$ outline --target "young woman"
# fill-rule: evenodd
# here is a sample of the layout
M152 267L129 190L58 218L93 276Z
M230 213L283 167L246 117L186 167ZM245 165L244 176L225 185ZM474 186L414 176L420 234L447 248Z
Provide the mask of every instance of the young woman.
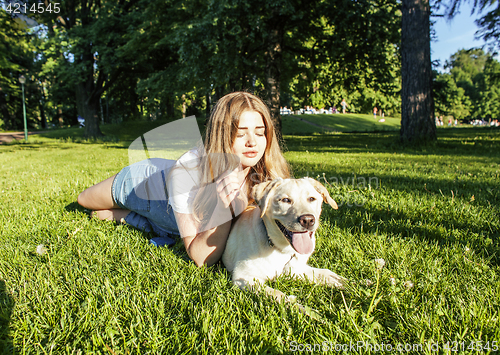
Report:
M84 207L95 211L93 215L101 219L124 222L137 228L163 235L175 234L181 236L189 256L198 266L215 264L221 257L230 231L232 218L245 209L251 199L249 195L253 186L258 183L279 177L286 178L290 176L289 166L282 155L268 108L257 96L244 92L236 92L227 95L220 99L212 110L207 126L204 142L200 147L194 148L182 156L171 169L159 168L147 161L137 163L125 168L117 174L83 191L78 197L78 203ZM150 197L138 196L139 185L159 175L164 178L157 180L166 182L168 198L151 198L151 192L144 193Z

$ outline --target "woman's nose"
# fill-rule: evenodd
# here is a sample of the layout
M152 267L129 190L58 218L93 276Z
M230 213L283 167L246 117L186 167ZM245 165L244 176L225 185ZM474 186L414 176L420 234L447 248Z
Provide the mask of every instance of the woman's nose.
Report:
M256 141L254 135L250 134L248 138L247 143L246 145L249 146L254 146L256 145Z

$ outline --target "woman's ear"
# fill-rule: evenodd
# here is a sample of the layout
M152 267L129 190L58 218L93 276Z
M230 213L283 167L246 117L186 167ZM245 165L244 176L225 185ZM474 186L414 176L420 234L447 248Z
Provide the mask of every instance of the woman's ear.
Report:
M267 210L270 198L272 195L272 191L278 186L282 183L283 179L279 178L271 181L267 181L256 185L252 188L252 198L255 200L261 211L261 218L264 215L266 210Z

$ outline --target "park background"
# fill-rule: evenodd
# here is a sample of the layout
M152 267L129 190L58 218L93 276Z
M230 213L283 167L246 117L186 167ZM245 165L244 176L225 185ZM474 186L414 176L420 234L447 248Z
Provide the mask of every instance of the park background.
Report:
M308 105L318 109L332 107L340 108L340 103L345 97L350 113L371 113L375 106L387 116L401 118L401 4L398 0L328 3L318 0L314 2L290 1L263 2L231 1L218 2L129 0L120 2L92 1L66 1L50 9L42 2L41 10L32 7L39 2L17 2L26 15L14 15L12 2L2 1L0 24L1 37L0 72L0 130L19 130L23 128L23 102L19 75L26 76L25 93L27 124L29 129L45 129L78 125L77 117L106 124L138 120L171 120L191 115L206 117L216 100L228 91L249 90L267 99L274 114L275 106L288 107L295 111ZM500 113L500 91L497 78L500 65L494 54L498 47L498 12L494 2L479 1L475 6L462 6L467 14L472 7L478 22L478 34L482 39L483 48L463 48L445 60L435 61L432 75L435 116L452 117L460 122L473 119L496 119ZM455 1L434 1L430 6L431 22L453 15ZM87 124L86 135L96 137L102 134L97 125Z
M259 1L121 1L65 1L63 21L52 13L30 15L46 26L28 27L1 10L1 118L6 130L23 128L22 91L18 79L21 73L28 79L25 84L28 124L41 132L0 148L0 353L55 354L241 354L248 353L283 354L317 345L332 347L359 344L402 346L409 353L456 353L496 353L499 349L500 272L499 268L500 194L500 134L498 128L465 126L437 128L437 142L411 147L400 142L401 38L400 3L368 1L324 2ZM245 88L267 98L268 26L281 15L285 22L280 83L280 105L295 108L337 105L344 94L352 106L349 114L280 116L285 155L296 177L311 176L322 182L339 204L337 212L325 205L317 238L317 248L309 263L330 269L350 280L343 292L283 277L269 284L291 295L311 311L306 316L291 306L235 288L222 264L200 269L189 261L180 242L172 248L156 248L147 242L155 235L91 218L75 201L82 190L112 175L129 163L127 149L138 136L185 115L196 114L201 132L209 108L223 93ZM435 86L441 83L446 90L435 93L436 112L460 119L498 117L498 101L487 99L497 94L498 60L485 50L458 51L448 67L433 74ZM101 134L92 134L77 126L77 115L92 106ZM376 103L386 114L384 123L374 119L371 110ZM385 259L383 269L373 260ZM371 353L361 346L356 353ZM298 12L291 5L302 5Z

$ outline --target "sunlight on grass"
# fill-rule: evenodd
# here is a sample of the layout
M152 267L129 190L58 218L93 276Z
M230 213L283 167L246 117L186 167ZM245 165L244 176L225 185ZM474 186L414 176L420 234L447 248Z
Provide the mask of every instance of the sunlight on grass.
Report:
M379 122L380 117L374 118L373 115L359 114L312 114L310 115L303 115L283 116L283 134L307 134L315 132L364 132L387 131L398 131L400 128L400 119L388 117L384 117L385 122Z

